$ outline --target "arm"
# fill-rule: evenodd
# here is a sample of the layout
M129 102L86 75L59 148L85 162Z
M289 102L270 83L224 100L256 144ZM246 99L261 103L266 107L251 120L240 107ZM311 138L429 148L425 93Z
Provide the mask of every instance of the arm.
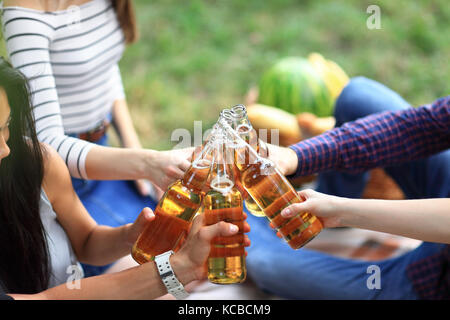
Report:
M11 63L29 79L36 129L39 140L49 144L58 152L67 165L72 176L86 179L109 180L133 180L145 177L164 189L176 179L180 178L189 165L189 150L160 152L152 150L136 149L129 149L102 147L82 140L65 135L57 90L50 60L49 45L54 33L51 17L46 21L42 21L37 18L33 20L26 19L26 14L21 11L5 10L3 16L4 34ZM17 3L10 2L10 6Z
M73 189L69 174L67 168L64 163L55 151L50 146L44 146L45 150L45 172L43 186L60 223L66 232L78 259L82 262L97 265L102 265L110 263L130 253L132 246L149 221L154 220L154 214L148 207L144 209L133 224L129 224L115 228L99 225L98 226L86 210Z
M94 145L90 150L86 158L86 171L88 179L101 180L127 180L148 179L164 190L175 180L181 178L190 165L188 160L191 156L192 152L192 148L163 151L159 151L144 149L134 149L107 147Z
M65 164L56 152L50 147L46 145L44 154L45 164L45 172L43 186L61 225L67 234L78 259L82 262L97 265L103 265L114 261L130 253L132 246L138 235L143 229L148 221L152 220L155 217L149 208L144 209L138 217L135 223L122 226L115 228L99 225L98 226L86 210L73 189L69 173Z
M86 278L80 281L80 289L69 289L63 284L36 294L28 295L11 293L8 295L16 299L32 299L36 300L49 299L85 299L153 299L168 293L160 278L154 262L149 262L139 266L131 268L121 272ZM237 228L233 229L231 224L222 222L209 226L203 226L203 215L200 215L195 218L189 235L185 243L179 251L169 258L175 274L179 280L184 286L194 280L204 279L206 275L204 266L210 251L210 241L217 236L230 236L238 232ZM246 238L246 246L250 245L248 238Z
M8 294L16 300L97 300L103 299L108 300L121 300L128 299L132 300L141 299L153 299L168 293L160 278L154 262L150 262L145 264L117 273L85 278L80 280L80 289L68 289L65 284L57 286L36 294ZM191 281L181 269L180 271L180 266L171 259L171 263L177 277L183 284Z
M113 117L115 126L122 143L122 146L126 148L134 148L141 149L142 147L140 141L133 124L129 110L126 100L122 99L118 99L114 102L113 109Z
M118 135L121 141L122 147L128 148L132 148L141 149L142 147L138 136L133 123L126 100L122 79L119 67L120 66L116 65L114 71L114 77L113 81L115 88L116 96L114 101L112 110L113 116L113 124Z
M347 226L394 234L425 241L450 244L450 199L390 200L349 199L326 195L312 190L305 190L298 193L305 201L301 203L291 205L280 213L285 217L290 217L301 212L308 212L319 217L326 227L338 227Z
M289 159L288 163L281 163L282 169L286 175L302 176L332 170L338 170L356 173L377 167L384 167L428 156L450 147L450 96L436 100L431 106L412 108L398 112L385 112L376 114L351 122L320 135L291 146L289 151L285 148L278 149L279 154L271 157L276 162L280 158ZM296 154L297 161L293 161L293 150ZM270 149L268 154L274 154Z
M36 132L40 141L45 142L53 146L67 163L72 175L78 177L86 177L84 166L85 158L92 145L86 142L65 135L57 91L50 60L50 41L54 34L52 20L44 21L30 16L20 11L4 10L2 20L7 51L12 65L21 72L28 80ZM23 2L9 1L5 5L19 5Z

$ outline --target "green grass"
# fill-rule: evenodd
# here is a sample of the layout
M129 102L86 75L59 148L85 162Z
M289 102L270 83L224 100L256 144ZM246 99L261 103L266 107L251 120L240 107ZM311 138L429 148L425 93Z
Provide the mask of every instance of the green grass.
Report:
M255 0L209 1L159 1L137 0L136 5L141 40L127 49L120 64L128 101L136 126L145 146L158 149L167 149L175 144L169 140L172 132L175 128L184 128L193 131L193 120L203 120L204 129L211 126L217 118L221 108L242 102L249 88L257 84L263 72L277 60L288 55L305 56L314 51L336 62L351 76L363 75L381 82L398 92L414 106L424 104L449 93L450 71L448 64L450 55L450 8L446 0L422 1L347 1L302 1L288 0L266 1ZM371 4L378 4L381 10L381 30L369 30L366 26L366 8Z

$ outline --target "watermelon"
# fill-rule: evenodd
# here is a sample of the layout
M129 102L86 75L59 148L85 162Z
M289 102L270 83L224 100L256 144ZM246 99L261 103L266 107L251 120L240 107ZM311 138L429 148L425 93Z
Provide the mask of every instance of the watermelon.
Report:
M334 100L321 76L307 59L299 57L288 57L279 61L264 73L259 84L259 90L258 103L276 107L291 113L296 114L303 112L309 112L314 114L319 117L333 116Z

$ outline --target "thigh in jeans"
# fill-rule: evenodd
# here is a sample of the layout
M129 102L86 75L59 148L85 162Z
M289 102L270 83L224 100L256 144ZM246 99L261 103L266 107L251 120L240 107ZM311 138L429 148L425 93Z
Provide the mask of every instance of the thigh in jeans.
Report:
M247 265L248 275L258 287L265 291L287 299L417 299L418 297L406 272L406 268L412 263L436 253L443 249L445 245L433 243L425 243L413 250L398 257L377 261L366 261L342 258L309 249L292 250L284 241L278 238L265 219L249 216L248 220L252 229L249 236L253 244L248 248Z

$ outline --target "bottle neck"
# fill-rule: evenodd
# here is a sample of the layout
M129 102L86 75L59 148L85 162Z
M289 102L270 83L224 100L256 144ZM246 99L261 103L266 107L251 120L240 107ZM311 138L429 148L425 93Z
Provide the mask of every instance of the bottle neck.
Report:
M244 141L250 144L253 148L258 149L258 136L256 131L249 120L245 106L241 105L237 105L231 108L231 114L233 118L233 123L232 127L239 135Z
M202 193L203 190L209 175L210 168L208 167L199 168L197 167L191 166L186 172L181 180L182 185L184 186L190 190L195 193Z
M233 169L234 161L233 154L230 153L231 149L228 148L227 143L225 139L219 139L216 144L215 148L214 159L214 163L213 168L211 173L210 186L213 189L222 193L228 193L234 186L234 178Z
M230 109L225 109L221 111L218 122L223 121L227 122L230 126L233 126L233 122L234 120L232 112Z
M233 129L238 130L244 131L249 130L253 130L253 128L248 118L246 111L243 112L239 114L233 114Z
M247 112L245 106L241 105L234 105L230 110L233 117L240 120L245 119L248 121Z
M181 180L182 184L188 188L196 192L200 192L204 187L208 179L210 173L214 155L213 153L214 151L215 138L216 137L212 136L193 161L190 167L186 172Z

